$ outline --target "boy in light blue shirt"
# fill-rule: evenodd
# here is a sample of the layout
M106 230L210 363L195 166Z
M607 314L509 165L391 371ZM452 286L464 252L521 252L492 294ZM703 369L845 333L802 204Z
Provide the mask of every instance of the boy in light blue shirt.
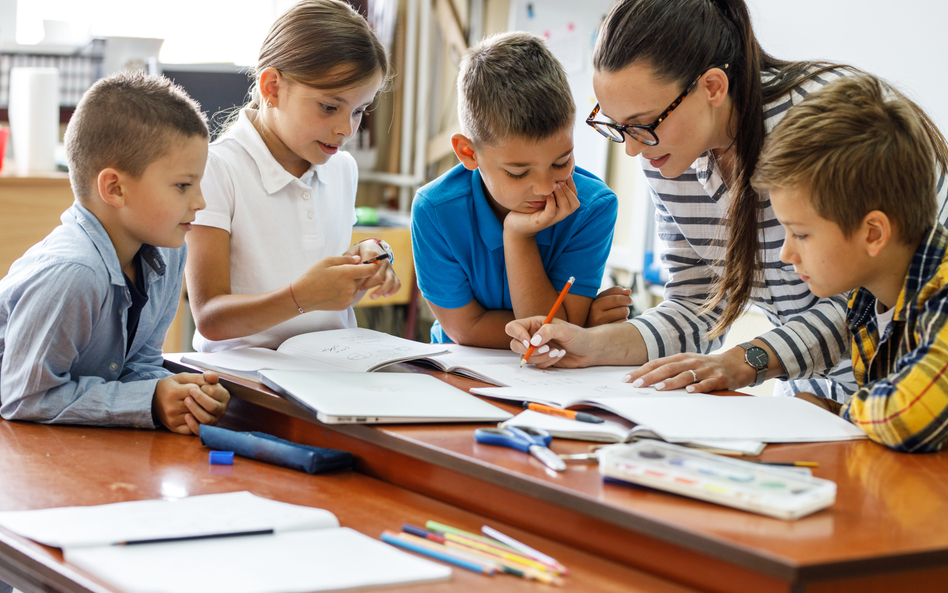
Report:
M616 196L601 180L574 165L572 131L576 112L564 70L538 37L518 31L488 38L469 50L462 60L458 83L458 109L462 132L451 139L461 164L419 190L413 203L412 224L413 255L419 287L438 320L431 329L431 341L507 349L510 341L504 330L506 323L526 315L547 315L570 276L577 278L556 316L579 325L585 325L598 290L611 245L617 210Z
M178 307L186 253L183 240L196 211L205 206L200 186L208 152L208 130L199 105L166 78L127 73L100 80L83 96L67 128L65 140L75 203L61 215L62 225L13 264L7 276L0 281L0 415L7 419L54 423L155 428L160 425L180 434L198 434L200 424L215 424L225 412L230 397L213 373L173 375L162 367L161 345Z

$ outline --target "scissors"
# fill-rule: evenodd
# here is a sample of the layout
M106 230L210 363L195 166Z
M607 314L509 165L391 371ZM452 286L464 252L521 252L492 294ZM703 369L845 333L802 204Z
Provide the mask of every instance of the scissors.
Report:
M542 429L527 427L510 427L506 428L477 428L474 434L476 442L483 444L509 447L533 455L551 469L558 471L563 471L567 468L565 462L556 455L548 446L552 439L550 433Z

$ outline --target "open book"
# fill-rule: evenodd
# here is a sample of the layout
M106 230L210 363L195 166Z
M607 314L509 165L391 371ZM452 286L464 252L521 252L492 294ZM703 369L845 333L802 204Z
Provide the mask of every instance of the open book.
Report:
M406 553L348 528L340 527L337 518L328 511L272 501L244 492L189 497L177 501L159 500L0 513L0 525L20 535L63 550L65 560L122 590L134 593L204 593L208 591L227 591L231 593L278 593L339 590L448 580L451 569ZM269 532L236 536L232 535L236 533ZM141 543L162 538L164 542Z
M501 423L501 427L514 426L540 428L548 431L553 437L566 439L608 443L630 442L644 438L661 440L660 436L644 425L628 426L619 422L606 420L602 423L590 423L526 410L513 418ZM679 444L726 454L759 455L765 447L765 443L753 440L724 439L714 440L698 440Z
M622 382L622 378L636 367L625 367L609 366L569 369L563 369L554 367L542 369L530 364L520 367L520 355L509 350L480 348L447 344L448 353L412 361L435 367L440 370L471 378L500 387L545 389L550 388L566 388L575 394L578 387L588 388L602 386L606 389L613 387L620 389L632 389L630 385ZM655 392L650 388L641 391Z
M751 440L769 443L796 443L853 440L867 438L862 430L836 415L801 399L790 397L718 396L653 392L651 397L636 393L623 394L616 388L605 394L582 390L571 394L566 390L549 388L541 391L524 388L474 388L472 392L486 396L542 403L556 407L593 406L609 411L629 421L646 427L659 438L672 443L686 443L698 440Z
M182 356L181 362L259 382L258 370L303 370L371 372L392 364L445 353L447 349L441 345L430 345L363 328L352 328L306 333L285 340L276 351L264 348L244 348L226 351L205 353L189 353Z

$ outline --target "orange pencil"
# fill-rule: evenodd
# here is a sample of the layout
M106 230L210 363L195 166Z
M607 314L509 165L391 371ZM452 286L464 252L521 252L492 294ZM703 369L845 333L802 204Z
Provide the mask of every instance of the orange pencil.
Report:
M566 284L565 284L551 310L543 323L543 325L549 324L553 319L556 313L561 305L571 286L575 279L574 277L570 277ZM536 347L531 344L521 361L521 367L528 362L530 357L534 351Z

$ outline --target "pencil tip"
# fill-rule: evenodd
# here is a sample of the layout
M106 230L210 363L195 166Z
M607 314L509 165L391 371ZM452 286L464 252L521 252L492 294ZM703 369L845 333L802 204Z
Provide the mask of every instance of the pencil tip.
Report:
M527 361L523 358L521 358L520 364L520 368L522 368L526 362Z

